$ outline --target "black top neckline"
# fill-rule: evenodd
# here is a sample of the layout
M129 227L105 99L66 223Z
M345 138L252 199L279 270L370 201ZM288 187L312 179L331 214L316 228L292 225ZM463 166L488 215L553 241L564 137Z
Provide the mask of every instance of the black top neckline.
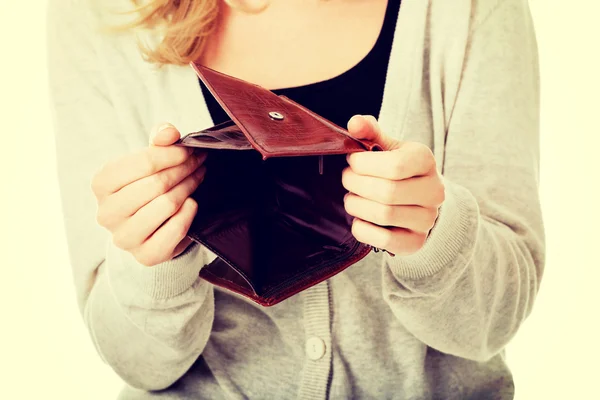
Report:
M327 89L332 85L336 85L340 81L350 79L352 75L358 73L369 64L374 62L381 57L389 56L389 49L393 40L395 28L401 2L401 0L388 0L383 23L375 43L371 49L358 63L341 73L331 78L303 85L272 89L271 91L279 95L284 94L288 95L290 92L307 90L314 91L319 91Z

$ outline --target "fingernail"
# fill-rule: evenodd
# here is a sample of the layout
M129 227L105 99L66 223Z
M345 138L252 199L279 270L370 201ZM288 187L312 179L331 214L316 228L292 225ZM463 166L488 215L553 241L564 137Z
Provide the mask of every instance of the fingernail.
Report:
M174 128L175 127L171 124L169 123L166 123L159 125L156 127L154 129L151 133L150 138L150 142L152 143L155 137L161 132L166 129L170 128Z
M358 114L355 115L353 115L348 121L347 126L347 130L353 130L351 126L355 123L354 121L358 118L362 116Z

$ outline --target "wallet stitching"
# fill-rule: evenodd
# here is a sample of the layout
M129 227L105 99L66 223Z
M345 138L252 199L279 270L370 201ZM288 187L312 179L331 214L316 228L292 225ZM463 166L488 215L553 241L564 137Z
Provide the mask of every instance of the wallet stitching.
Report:
M259 295L247 274L237 267L234 264L230 259L214 249L214 247L209 245L196 234L192 234L197 241L202 242L203 245L216 254L231 268L243 278L249 286L253 293L260 298L266 299L276 295L276 293L284 288L294 286L290 282L294 282L294 279L298 279L298 275L289 278L268 289L261 295ZM352 254L344 258L338 259L330 262L324 266L321 263L321 261L314 261L316 265L301 273L302 279L320 268L327 268L336 263L343 262L355 258L357 249L360 247L360 243L356 242L350 251ZM214 238L219 238L237 228L242 223L237 223L221 230L214 234L209 235ZM238 287L242 287L240 285L228 279L216 275L207 270L204 273L208 273L216 278L230 283Z
M351 259L356 256L356 250L360 247L360 243L356 242L351 251L351 254L344 258L338 259L331 261L327 264L323 265L319 262L315 262L316 265L307 270L304 271L299 275L303 278L309 275L316 270L320 269L324 269L328 268L337 263L343 262ZM293 279L298 279L298 275L288 278L288 279L276 285L271 287L265 292L263 296L266 297L272 296L274 292L277 292L283 288L281 287L290 286L289 282L295 280Z
M332 262L323 269L327 268L327 272L319 274L319 278L316 280L316 284L334 276L338 273L346 269L358 260L363 258L370 252L367 252L363 255L359 256L360 252L356 252L360 246L360 242L357 242L352 254L341 261L347 264L342 267L328 268L337 262ZM291 278L284 282L281 283L265 292L262 296L266 302L271 303L282 297L286 297L287 295L281 292L286 288L282 285L293 279ZM311 273L319 267L313 267L313 268L303 273L302 278L296 282L295 290L291 290L296 293L302 290L307 285L307 281L306 277L311 275ZM288 285L287 287L292 287L295 285ZM341 260L337 260L338 264Z
M200 242L213 252L220 255L219 256L224 262L244 279L254 294L260 298L266 299L274 296L277 292L282 290L283 288L293 286L293 281L298 278L298 274L285 280L276 285L271 287L259 296L256 289L247 275L237 267L235 267L233 262L228 258L217 251L211 246L206 244L204 240L200 239L197 235L192 235ZM353 253L344 258L338 259L330 262L324 266L321 264L321 261L315 261L316 265L307 270L303 271L300 275L303 279L315 271L315 270L328 268L332 265L356 258L356 252L361 243L357 242L350 251ZM228 279L216 275L207 269L205 272L213 276L218 279L228 282L238 287L242 287L240 285ZM222 230L217 234L210 236L219 237L235 229L239 224Z

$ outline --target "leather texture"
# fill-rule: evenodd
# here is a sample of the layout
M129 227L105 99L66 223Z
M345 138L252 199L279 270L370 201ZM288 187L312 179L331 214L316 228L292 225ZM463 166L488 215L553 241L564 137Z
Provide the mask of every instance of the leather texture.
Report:
M205 149L209 153L206 161L207 173L204 181L192 196L198 203L199 209L187 235L219 256L201 270L200 276L209 282L246 297L263 306L271 306L335 275L366 256L373 248L358 242L351 233L352 218L344 211L343 198L346 192L341 183L342 170L347 166L346 153L381 150L376 144L351 138L347 131L289 99L258 86L213 70L196 63L191 63L197 74L232 120L207 129L187 134L180 139L178 145Z

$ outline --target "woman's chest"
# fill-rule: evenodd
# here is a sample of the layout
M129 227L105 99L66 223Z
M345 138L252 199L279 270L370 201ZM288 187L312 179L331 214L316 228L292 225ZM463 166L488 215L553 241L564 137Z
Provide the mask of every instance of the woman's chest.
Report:
M271 89L299 86L332 78L355 66L369 52L376 42L383 24L387 0L336 0L311 2L274 0L269 7L257 14L247 13L224 6L218 27L210 37L201 63L212 68Z

